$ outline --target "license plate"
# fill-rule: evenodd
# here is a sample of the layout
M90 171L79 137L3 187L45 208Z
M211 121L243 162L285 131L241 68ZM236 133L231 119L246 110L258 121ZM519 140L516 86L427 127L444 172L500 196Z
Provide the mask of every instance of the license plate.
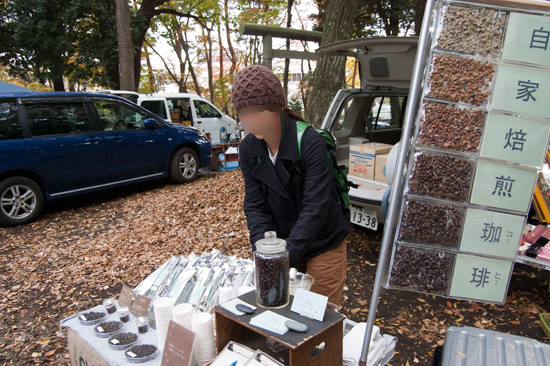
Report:
M351 222L358 225L365 227L372 230L377 230L378 226L377 216L376 211L371 209L360 207L350 206Z

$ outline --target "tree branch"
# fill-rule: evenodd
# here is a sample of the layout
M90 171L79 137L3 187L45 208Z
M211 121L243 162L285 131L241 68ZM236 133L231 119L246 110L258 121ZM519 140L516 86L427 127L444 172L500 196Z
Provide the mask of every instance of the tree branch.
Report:
M154 16L162 14L169 14L176 15L176 16L189 18L194 20L198 23L204 28L207 28L205 23L203 22L201 17L192 14L184 13L180 12L174 9L162 8L158 9L155 9L152 13L153 17Z
M167 71L171 77L178 85L179 87L180 83L180 82L177 76L172 71L165 60L155 49L146 39L145 42L150 48L162 61Z

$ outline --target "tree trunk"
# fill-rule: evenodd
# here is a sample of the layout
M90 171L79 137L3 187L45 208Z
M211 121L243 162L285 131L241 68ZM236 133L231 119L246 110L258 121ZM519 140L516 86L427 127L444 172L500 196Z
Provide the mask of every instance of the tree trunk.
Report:
M180 93L187 93L188 91L186 82L187 78L185 76L185 67L187 60L183 61L185 62L180 62L180 75L179 90Z
M156 91L154 75L150 58L150 54L147 49L146 45L143 46L144 51L146 54L146 62L148 74L148 78L149 88L152 93L155 93Z
M132 33L130 23L129 6L127 0L116 0L117 35L118 40L120 85L121 90L136 91L139 80L136 83L134 71L134 48L132 40Z
M285 63L283 77L283 87L285 95L286 96L288 102L288 83L289 73L290 59L286 58L285 59ZM287 13L287 28L291 28L291 24L292 8L294 0L288 0ZM286 39L286 51L290 50L290 39Z
M343 85L345 81L345 71L346 57L336 56L323 56L318 60L313 77L312 88L308 103L308 107L306 111L306 119L309 124L319 128L334 96ZM360 13L358 9L365 3L361 0L330 0L325 16L325 20L321 45L322 46L338 41L352 38L354 31L354 21L356 16Z
M415 13L414 17L415 27L415 36L419 36L421 31L424 13L425 12L426 0L417 0L415 3Z
M228 0L225 0L224 3L225 20L226 36L228 47L228 49L230 54L231 64L229 72L230 75L234 75L237 68L237 58L232 44L230 30L229 15L228 4Z
M219 49L219 79L220 81L223 77L224 71L223 58L223 54L224 48L222 43L221 26L221 22L220 22L217 28L218 28Z
M178 59L179 64L179 68L180 74L179 79L177 82L179 89L178 89L180 93L187 93L187 88L185 84L185 65L187 61L187 57L183 60L182 53L183 45L185 41L184 41L182 32L182 28L178 20L175 21L175 26L173 30L174 45L174 49Z
M65 91L65 88L63 78L64 77L60 76L53 80L52 79L54 90L55 91Z
M212 51L213 46L212 43L211 30L209 27L207 30L206 28L207 34L207 48L206 52L207 56L208 81L209 87L209 91L210 101L214 101L214 96L213 73L213 60L212 55L213 49Z
M185 54L186 52L186 57L188 61L189 68L189 72L191 75L195 88L197 95L202 96L202 95L196 74L192 65L192 63L191 59L189 55L189 45L186 37L183 47Z

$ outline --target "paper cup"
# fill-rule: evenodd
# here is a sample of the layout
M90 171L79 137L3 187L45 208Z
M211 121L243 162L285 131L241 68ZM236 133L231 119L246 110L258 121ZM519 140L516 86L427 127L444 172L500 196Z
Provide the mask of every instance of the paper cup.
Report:
M153 304L154 310L155 320L157 331L157 336L159 348L163 349L165 343L168 330L169 323L172 318L172 310L174 306L175 301L176 300L172 298L162 297L155 300Z
M194 310L194 308L191 304L181 303L183 304L176 305L172 310L172 316L175 318L181 318L179 319L187 318L191 318L193 314Z
M187 329L191 329L191 318L194 312L194 308L191 304L183 303L175 306L172 311L173 320L179 324L187 328Z
M191 319L192 329L195 333L195 353L198 361L202 362L209 361L215 358L216 354L216 348L213 327L212 317L210 313L198 313L193 315Z
M168 308L172 309L173 308L175 303L175 299L174 298L164 297L160 297L155 300L153 305L155 309L163 309Z

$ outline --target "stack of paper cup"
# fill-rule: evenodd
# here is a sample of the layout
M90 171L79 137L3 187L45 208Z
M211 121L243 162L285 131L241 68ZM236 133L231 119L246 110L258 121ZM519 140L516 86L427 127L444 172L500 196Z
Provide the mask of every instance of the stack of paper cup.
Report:
M162 297L154 300L154 311L156 326L158 341L159 348L163 350L168 330L169 323L172 318L172 310L174 306L175 299L166 297Z
M219 291L219 294L218 303L221 304L230 300L234 298L235 297L234 294L233 287L227 286L226 287L222 287Z
M216 348L213 327L212 314L205 312L194 314L191 319L192 329L195 333L195 352L197 360L201 363L210 361L216 357Z
M186 303L182 303L173 307L172 312L172 316L174 321L190 330L192 329L191 321L191 317L193 316L194 309L193 305Z

